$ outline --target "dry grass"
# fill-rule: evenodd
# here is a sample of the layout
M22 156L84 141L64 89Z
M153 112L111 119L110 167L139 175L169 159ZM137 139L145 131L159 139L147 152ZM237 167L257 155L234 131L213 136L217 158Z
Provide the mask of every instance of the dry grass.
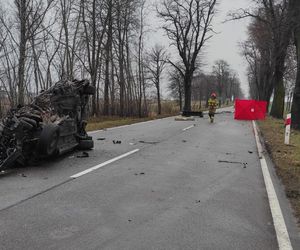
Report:
M115 127L126 125L153 120L167 117L170 115L163 115L159 116L150 116L145 118L131 117L126 117L122 118L117 116L104 116L97 118L91 118L88 123L87 127L87 131L93 131L98 130Z
M285 186L286 195L290 200L300 224L300 132L296 131L292 131L291 140L291 145L284 145L284 139L285 129L283 120L280 120L271 118L267 118L265 121L259 123L260 128L266 143L267 148L269 151L276 166L277 172L282 181Z

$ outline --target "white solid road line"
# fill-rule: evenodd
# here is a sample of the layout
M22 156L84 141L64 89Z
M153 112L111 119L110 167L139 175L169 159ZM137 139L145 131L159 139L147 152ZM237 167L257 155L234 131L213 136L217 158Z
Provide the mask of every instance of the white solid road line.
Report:
M117 161L133 154L139 151L141 149L136 149L132 151L131 151L119 156L105 162L88 169L74 175L70 176L70 178L75 179L82 176L94 171L107 165Z
M186 131L195 127L195 125L191 125L193 126L190 126L181 130Z
M253 121L253 126L255 134L256 142L259 156L262 170L265 184L268 196L269 202L270 207L273 219L275 229L278 243L279 247L279 250L293 250L290 239L285 222L280 206L272 180L270 174L266 160L263 153L263 149L261 144L260 141L257 129L256 123Z

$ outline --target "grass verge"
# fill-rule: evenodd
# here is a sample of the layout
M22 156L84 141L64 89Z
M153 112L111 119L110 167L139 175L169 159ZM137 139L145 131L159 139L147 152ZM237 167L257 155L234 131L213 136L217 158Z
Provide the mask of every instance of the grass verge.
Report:
M92 131L104 129L126 125L153 120L167 117L169 116L159 116L143 118L131 117L127 117L121 118L117 116L105 116L103 117L90 119L87 125L87 131Z
M258 123L266 144L266 146L274 162L276 167L276 171L278 175L281 179L285 187L286 194L290 201L295 212L295 214L298 219L298 223L300 223L300 132L296 131L292 131L291 138L291 145L285 145L284 142L285 129L283 120L280 120L268 117L265 121L262 121Z

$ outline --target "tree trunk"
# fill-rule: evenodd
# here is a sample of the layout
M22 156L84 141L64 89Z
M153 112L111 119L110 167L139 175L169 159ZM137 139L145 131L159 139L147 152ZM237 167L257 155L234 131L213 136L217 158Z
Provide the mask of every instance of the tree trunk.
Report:
M111 51L111 57L110 55L111 63L111 111L110 111L113 116L115 115L115 87L114 70L114 60L112 50Z
M161 104L160 89L160 84L158 83L156 87L157 87L157 95L158 109L158 115L161 115Z
M124 68L123 55L123 48L122 50L121 48L120 53L122 53L120 56L119 62L120 80L120 109L120 113L119 113L121 117L124 116L124 103L125 85Z
M285 92L283 76L284 75L281 69L282 68L278 66L278 67L279 68L275 69L274 80L274 97L272 106L270 114L273 117L280 119L284 118L283 117L285 102Z
M300 130L300 28L297 28L295 34L295 39L297 50L297 75L296 82L293 99L292 110L292 128L299 130Z
M295 12L294 11L294 16L296 27L294 32L295 36L295 42L297 50L297 75L296 82L293 99L292 110L292 128L299 130L300 130L300 26L299 28L300 20L300 12L299 14L300 8L300 4L299 0L294 0L292 2Z
M179 99L180 111L182 111L183 104L182 91L180 80L177 80L178 85L178 89Z
M25 91L25 74L26 54L26 47L27 41L26 34L27 36L26 23L26 1L19 1L19 8L20 28L20 39L19 54L19 58L18 79L18 104L23 106L25 101L24 99Z
M112 28L113 30L112 23L112 1L109 1L108 12L108 23L107 40L105 48L106 57L105 66L105 77L104 96L104 105L103 114L105 115L109 115L109 95L110 75L110 58L111 52L110 54L111 49L112 39Z
M192 74L189 72L187 72L184 78L184 92L185 96L184 105L184 110L182 111L190 112L191 110L191 95L192 91L191 90Z

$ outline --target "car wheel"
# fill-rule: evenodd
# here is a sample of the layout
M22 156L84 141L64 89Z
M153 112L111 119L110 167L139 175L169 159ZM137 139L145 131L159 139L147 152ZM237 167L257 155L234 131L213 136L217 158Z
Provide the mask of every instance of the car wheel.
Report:
M47 156L51 156L56 153L59 139L59 127L56 125L52 124L48 124L44 126L40 136L39 145L39 149L42 154Z
M90 149L94 148L94 141L92 140L80 140L78 145L78 149L83 150L92 150Z

